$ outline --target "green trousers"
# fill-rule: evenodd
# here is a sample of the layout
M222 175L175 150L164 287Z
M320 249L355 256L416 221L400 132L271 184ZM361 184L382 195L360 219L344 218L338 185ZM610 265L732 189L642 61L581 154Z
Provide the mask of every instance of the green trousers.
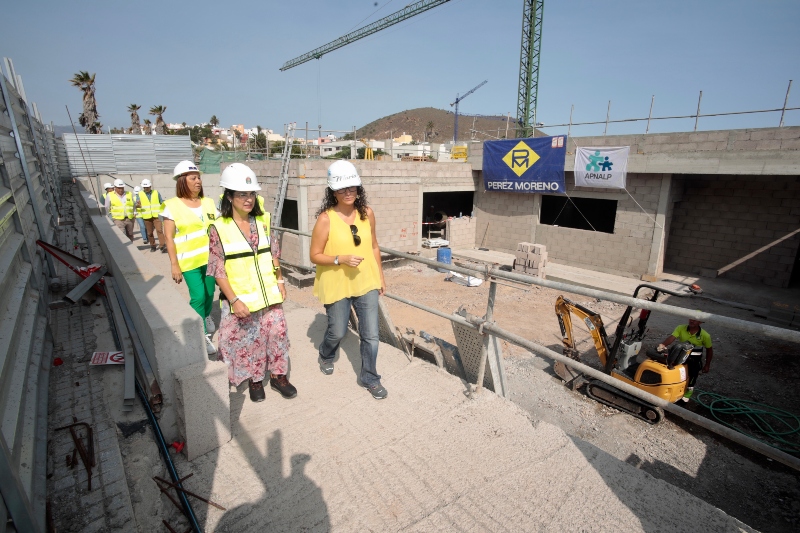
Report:
M183 272L183 276L190 294L190 305L203 319L203 323L204 333L207 333L204 319L210 315L212 308L215 289L215 278L206 276L207 264L195 269Z

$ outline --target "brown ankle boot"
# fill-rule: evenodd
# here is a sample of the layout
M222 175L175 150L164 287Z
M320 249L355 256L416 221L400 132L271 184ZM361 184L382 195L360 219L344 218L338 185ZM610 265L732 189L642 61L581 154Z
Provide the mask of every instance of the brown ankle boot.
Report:
M297 394L297 389L290 383L285 375L271 375L270 380L270 384L272 389L277 391L286 399L294 398Z
M250 397L251 401L256 402L260 402L265 400L265 394L263 386L263 381L253 382L255 381L250 380L249 387Z

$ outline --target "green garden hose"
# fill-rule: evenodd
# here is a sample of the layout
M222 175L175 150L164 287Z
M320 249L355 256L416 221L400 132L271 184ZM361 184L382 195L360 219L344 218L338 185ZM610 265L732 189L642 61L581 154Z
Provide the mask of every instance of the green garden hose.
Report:
M800 418L790 412L757 402L731 398L707 391L695 390L692 398L698 403L709 410L716 421L741 433L787 453L800 454Z

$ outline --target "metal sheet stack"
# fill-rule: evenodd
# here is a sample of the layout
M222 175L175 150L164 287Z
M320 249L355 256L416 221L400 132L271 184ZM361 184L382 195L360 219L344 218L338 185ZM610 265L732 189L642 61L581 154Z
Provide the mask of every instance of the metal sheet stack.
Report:
M514 271L546 279L545 269L548 259L546 245L522 242L517 245L513 267Z

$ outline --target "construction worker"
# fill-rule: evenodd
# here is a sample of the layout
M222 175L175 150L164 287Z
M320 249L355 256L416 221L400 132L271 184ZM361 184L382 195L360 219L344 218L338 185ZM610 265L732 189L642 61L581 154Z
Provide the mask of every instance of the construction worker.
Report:
M669 345L677 340L680 342L688 342L695 347L692 351L686 362L688 369L688 381L686 390L682 401L688 402L692 395L696 381L702 369L702 373L708 373L713 356L712 340L710 334L701 328L702 321L690 319L688 325L682 324L676 327L672 334L665 339L657 348L658 351L665 351ZM703 366L702 359L703 348L705 348L706 354L706 361Z
M114 188L112 184L107 182L103 185L104 191L101 198L102 198L102 204L104 208L108 217L111 218L111 214L110 213L106 208L106 201L108 194L112 192Z
M211 355L217 351L211 340L211 335L217 329L210 316L215 288L214 278L206 276L209 243L207 231L209 226L216 218L217 210L212 199L204 197L202 182L197 166L192 161L180 161L174 169L173 178L176 183L176 197L166 201L162 212L166 244L171 263L172 277L177 284L185 279L190 295L190 305L203 319L203 325L206 341L207 354Z
M133 242L134 209L133 198L131 192L125 192L125 183L120 179L114 180L114 190L107 195L105 208L111 215L111 217L117 227Z
M270 215L262 210L257 193L260 188L254 172L245 164L233 163L223 170L220 181L223 192L219 217L209 228L210 253L207 274L215 277L221 292L221 316L218 346L220 357L227 365L230 384L236 386L249 379L250 400L257 402L265 400L263 381L269 371L269 385L287 399L297 396L297 390L287 379L289 342L282 304L287 294L280 267L277 239L270 239Z
M137 197L138 212L140 215L146 230L146 236L145 241L150 243L151 252L155 252L159 246L163 254L167 252L166 243L161 220L159 217L164 206L164 200L158 191L152 189L152 185L150 179L144 179L141 183L142 190ZM156 243L156 233L158 238L158 246Z
M333 373L336 353L346 333L352 307L357 315L360 340L361 368L358 382L377 399L387 398L388 393L381 383L376 364L379 342L378 298L385 293L385 284L376 232L376 221L374 212L367 204L365 191L355 166L347 161L339 160L328 167L328 183L312 234L309 259L317 266L313 292L325 307L328 321L326 333L319 347L320 369L325 376Z
M141 206L139 200L139 194L141 190L139 186L135 186L133 191L134 205L134 215L139 227L141 236L144 244L148 244L147 235L145 225L140 212Z

